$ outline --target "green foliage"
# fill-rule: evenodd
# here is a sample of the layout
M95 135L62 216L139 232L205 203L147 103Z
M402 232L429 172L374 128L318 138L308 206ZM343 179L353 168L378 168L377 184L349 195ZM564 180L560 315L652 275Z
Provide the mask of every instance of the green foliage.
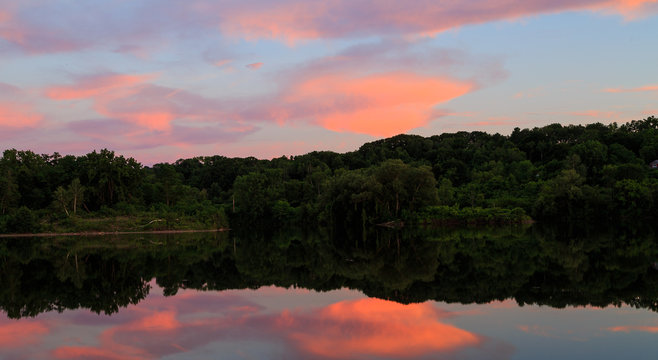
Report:
M329 218L338 223L352 223L357 219L366 223L374 223L399 218L404 214L412 213L426 206L437 204L439 200L434 177L429 167L425 166L416 167L408 165L399 160L386 160L380 165L358 170L347 170L338 173L330 183L326 196L322 197L320 201Z
M268 185L268 179L263 173L250 173L236 178L233 188L235 200L236 211L250 218L255 219L263 217L266 213L269 200Z
M272 216L275 221L280 225L288 225L292 224L297 216L296 209L291 206L287 201L283 200L276 200L272 207Z
M131 158L124 158L105 148L82 156L39 155L29 151L5 150L0 161L0 215L4 215L4 226L20 207L30 208L43 228L55 227L67 217L110 217L148 213L171 220L168 226L176 226L176 219L200 215L199 223L216 226L218 209L222 209L231 222L277 227L287 224L371 224L412 217L426 206L439 205L475 208L520 208L540 221L609 221L620 218L636 217L650 221L658 218L657 171L648 167L649 162L658 159L658 119L650 117L625 124L553 125L530 129L515 129L510 136L472 132L447 133L426 138L414 135L401 135L368 143L355 151L342 154L326 151L312 152L304 155L263 160L254 158L198 157L144 167Z
M2 170L2 175L0 178L0 214L6 214L9 209L15 207L18 203L20 199L20 193L15 179L12 173L11 169L7 168L3 166L0 166L0 170Z
M452 183L448 178L443 178L439 183L438 191L437 196L438 194L438 201L440 205L451 205L454 203L454 199L455 191L453 187Z
M430 206L417 213L414 221L423 224L430 224L437 225L448 224L452 225L485 224L518 224L527 223L531 221L530 217L520 208L507 209L499 208L485 208L473 207L459 208L455 206Z
M111 206L121 201L131 200L136 194L142 179L142 166L132 158L127 159L122 156L115 156L114 152L104 149L99 152L93 151L80 159L81 167L81 179L87 188L90 194L89 207L97 209L103 206Z
M40 225L38 219L36 215L33 211L26 207L22 206L14 212L6 217L5 224L6 231L10 233L35 233L40 231Z
M580 218L580 211L583 207L584 198L583 191L584 178L573 169L564 170L555 178L545 182L543 187L535 204L535 211L541 217L556 218L560 217L575 218Z
M622 216L629 218L635 218L640 217L646 208L651 208L653 200L651 190L647 183L642 183L629 179L625 179L616 182L614 185L614 204L619 209Z

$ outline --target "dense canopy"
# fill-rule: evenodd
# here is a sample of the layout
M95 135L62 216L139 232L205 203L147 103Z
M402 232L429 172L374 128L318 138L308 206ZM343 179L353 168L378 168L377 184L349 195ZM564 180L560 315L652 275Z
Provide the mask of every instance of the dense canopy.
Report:
M292 223L364 225L437 213L436 206L449 207L453 213L465 208L516 209L539 220L594 221L655 218L658 213L658 171L649 165L658 158L658 119L650 117L625 124L555 125L530 129L517 129L509 136L479 132L448 133L429 137L401 135L365 144L356 151L342 154L326 151L269 160L215 156L181 159L172 164L162 163L149 167L105 149L82 156L39 155L29 151L6 150L0 160L0 232L54 231L82 226L81 218L135 216L134 228L153 223L171 228L191 226L208 228L236 224L287 225Z

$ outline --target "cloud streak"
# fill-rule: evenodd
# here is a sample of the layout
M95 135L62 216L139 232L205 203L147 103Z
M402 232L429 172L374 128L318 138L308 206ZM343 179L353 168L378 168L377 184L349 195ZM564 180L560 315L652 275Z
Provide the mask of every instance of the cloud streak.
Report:
M603 90L603 92L612 93L628 93L647 92L651 92L658 91L658 85L645 85L647 86L643 86L634 88L608 88Z
M532 16L570 11L590 11L621 14L628 19L656 11L657 0L529 0L521 3L504 0L477 0L465 2L439 2L431 0L419 0L411 2L372 0L332 0L322 1L288 0L283 1L257 0L247 2L234 0L193 0L182 2L171 0L109 1L101 3L82 4L60 1L26 0L20 2L0 0L0 36L14 48L29 54L37 54L79 51L83 49L96 48L135 54L139 57L147 57L149 49L165 46L170 38L182 39L202 33L249 40L274 39L293 44L299 41L334 38L363 38L375 35L382 36L434 35L452 29L491 22L512 20Z
M7 131L14 131L26 128L35 128L43 119L43 115L36 111L30 103L26 101L26 94L20 89L8 84L0 83L0 129Z
M256 70L261 68L264 64L265 63L259 62L255 62L257 63L253 63L246 65L247 68L251 70Z
M223 31L231 36L251 39L270 38L293 43L303 40L326 38L364 37L374 35L434 35L447 30L465 26L505 20L513 20L530 16L568 11L598 11L615 12L631 17L655 4L657 0L629 0L621 1L599 0L586 0L564 1L532 0L521 3L502 0L479 0L464 2L440 2L429 0L421 0L410 2L371 0L334 0L311 2L300 0L289 0L280 2L264 1L251 1L247 4L235 6L233 2L217 5L217 10L223 9L220 26Z
M152 75L136 75L114 74L102 74L98 75L79 77L75 83L71 85L55 86L48 88L45 92L47 97L58 100L88 99L111 93L116 97L120 97L130 95L134 86L144 83L156 77ZM118 91L118 94L113 93Z

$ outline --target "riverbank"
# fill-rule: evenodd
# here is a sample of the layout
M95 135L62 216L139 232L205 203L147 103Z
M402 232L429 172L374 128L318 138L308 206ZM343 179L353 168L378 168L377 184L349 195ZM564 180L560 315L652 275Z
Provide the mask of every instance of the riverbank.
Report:
M220 229L197 230L163 230L141 231L121 231L107 232L103 231L93 232L80 232L58 233L52 233L10 234L0 234L0 238L17 238L40 237L74 236L90 236L121 235L150 234L171 234L194 233L201 233L220 232L229 231L229 228L218 228Z
M148 211L134 212L130 214L113 211L108 214L91 213L64 217L57 217L47 214L40 216L33 216L25 220L30 225L20 227L14 231L5 231L0 236L5 237L23 236L88 235L120 234L127 233L131 234L138 233L163 233L197 231L215 231L229 228L228 222L223 214L211 213L204 216L197 214L190 215L170 212Z

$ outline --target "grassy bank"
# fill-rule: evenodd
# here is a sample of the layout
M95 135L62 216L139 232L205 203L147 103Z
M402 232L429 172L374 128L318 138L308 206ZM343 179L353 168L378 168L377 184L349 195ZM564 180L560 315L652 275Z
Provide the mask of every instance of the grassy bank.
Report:
M23 208L10 215L0 218L4 222L0 225L1 233L9 234L66 233L96 233L173 231L208 230L228 228L228 220L222 208L207 209L202 213L196 212L190 213L171 211L154 210L148 211L125 211L125 209L117 210L107 208L97 212L72 214L68 216L57 216L53 213L34 211Z

